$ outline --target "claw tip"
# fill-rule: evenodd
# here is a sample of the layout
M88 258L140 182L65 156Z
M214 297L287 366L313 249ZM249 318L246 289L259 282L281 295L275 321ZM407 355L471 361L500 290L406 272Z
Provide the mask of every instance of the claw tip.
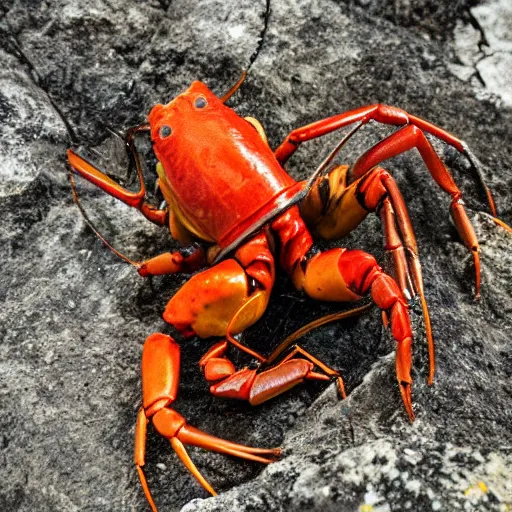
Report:
M414 423L415 416L412 405L411 388L411 384L407 382L399 382L400 390L405 408L408 415L411 423Z

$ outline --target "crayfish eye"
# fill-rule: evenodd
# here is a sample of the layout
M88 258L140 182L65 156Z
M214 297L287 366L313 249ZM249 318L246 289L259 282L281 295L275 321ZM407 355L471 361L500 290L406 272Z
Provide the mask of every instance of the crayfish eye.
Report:
M172 131L170 127L167 125L165 125L160 128L159 133L161 138L165 138L171 135Z
M196 108L201 109L207 106L208 103L207 102L206 98L202 96L198 96L200 97L197 97L194 104Z

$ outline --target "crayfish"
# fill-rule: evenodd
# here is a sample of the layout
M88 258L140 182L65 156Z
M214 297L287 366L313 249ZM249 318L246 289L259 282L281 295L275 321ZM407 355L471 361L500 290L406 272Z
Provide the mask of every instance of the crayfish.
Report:
M423 313L429 356L429 384L434 378L434 345L414 231L397 182L379 163L416 147L436 183L451 197L450 212L462 240L473 256L476 275L476 296L480 291L479 244L463 203L461 191L425 135L435 136L465 155L481 177L478 161L465 143L443 129L397 108L378 103L327 118L293 130L274 151L270 148L262 125L252 117L241 118L225 104L241 83L241 79L222 97L218 97L198 80L166 105L157 104L150 112L147 123L128 130L125 141L138 174L140 189L134 192L127 189L74 150L67 151L72 170L117 199L139 210L150 222L169 228L172 237L184 247L135 264L141 276L197 272L168 302L162 318L185 336L221 337L198 362L214 396L248 401L252 405L260 404L307 380L335 381L342 397L346 397L341 374L297 344L286 344L269 356L256 352L234 337L259 320L267 307L275 279L276 263L289 275L295 287L312 298L324 301L357 301L369 293L396 341L396 374L405 409L412 422L414 415L411 395L412 339L409 304L412 297L419 297ZM145 340L142 356L142 406L138 414L135 438L135 464L146 496L153 510L157 510L144 474L147 423L150 419L159 433L170 441L179 458L207 491L216 493L190 459L185 444L268 464L277 458L281 450L249 447L211 436L189 425L173 407L179 389L180 347L171 336L156 332ZM340 239L356 228L370 212L376 212L382 220L386 252L392 256L396 280L382 270L373 256L362 251L337 248L321 252L313 242L313 234L326 240ZM302 143L350 125L355 125L306 181L296 182L284 169L284 164ZM366 151L351 165L330 165L344 143L370 121L397 126L396 131ZM159 208L146 199L145 183L135 142L137 135L149 132L157 160L158 185L165 200ZM237 370L227 354L230 346L250 354L258 364ZM492 213L496 216L492 197L486 187Z

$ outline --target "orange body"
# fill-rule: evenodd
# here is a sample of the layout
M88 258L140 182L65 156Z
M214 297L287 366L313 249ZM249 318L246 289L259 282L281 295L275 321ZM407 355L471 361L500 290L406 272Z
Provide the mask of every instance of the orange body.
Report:
M282 168L270 148L252 124L239 116L230 108L226 106L202 83L195 81L190 88L166 105L156 105L149 115L154 151L163 167L175 214L186 227L201 239L226 246L247 226L260 217L278 201L280 196L287 197L286 190L296 190L296 183Z

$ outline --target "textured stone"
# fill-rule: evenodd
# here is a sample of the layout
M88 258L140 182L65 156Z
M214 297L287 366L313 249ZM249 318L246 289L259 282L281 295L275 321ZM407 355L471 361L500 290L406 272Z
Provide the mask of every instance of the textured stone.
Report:
M450 69L463 81L472 81L479 94L502 102L509 107L512 105L512 95L510 91L512 60L512 5L506 0L488 0L466 11L469 16L465 20L461 19L457 22L454 32L454 46L456 61L449 64Z
M266 2L158 1L100 0L37 2L21 1L0 5L0 215L0 244L3 262L0 319L0 510L39 511L146 510L147 506L132 463L134 422L140 401L139 360L145 336L164 327L160 315L169 297L187 278L180 275L145 281L108 251L89 230L72 201L66 174L65 151L72 137L93 148L108 149L106 124L118 130L143 122L152 104L169 100L198 78L220 94L231 86L244 68L253 62L245 84L231 102L239 113L260 118L274 148L292 128L351 108L379 101L397 105L462 137L482 161L502 219L512 224L512 112L486 93L485 85L461 82L453 73L453 27L467 22L467 10L448 7L446 2L333 2L329 0L272 2L265 31ZM512 277L511 237L489 218L483 196L465 160L441 143L436 144L464 194L482 249L482 301L474 302L472 261L448 219L449 199L435 185L415 151L386 163L397 179L407 201L418 238L438 351L436 383L429 389L424 380L427 364L421 317L414 315L416 329L414 402L417 420L410 426L404 413L394 373L393 341L382 328L379 311L316 331L303 340L309 350L342 371L350 396L339 402L333 386L310 383L257 408L212 398L196 366L208 343L194 339L184 342L180 395L175 407L193 424L212 433L247 444L284 447L283 459L267 468L192 449L193 459L221 495L206 500L206 494L180 464L168 444L149 429L147 477L161 510L316 510L357 511L446 510L503 511L512 505L511 475ZM80 187L84 206L112 244L138 260L169 248L168 235L90 187ZM303 299L281 275L267 315L243 339L257 350L270 351L289 332L336 307ZM287 166L296 178L306 177L339 139L338 134L304 145ZM372 252L384 264L381 224L374 215L341 243ZM361 131L341 153L347 163L392 129L371 126Z

